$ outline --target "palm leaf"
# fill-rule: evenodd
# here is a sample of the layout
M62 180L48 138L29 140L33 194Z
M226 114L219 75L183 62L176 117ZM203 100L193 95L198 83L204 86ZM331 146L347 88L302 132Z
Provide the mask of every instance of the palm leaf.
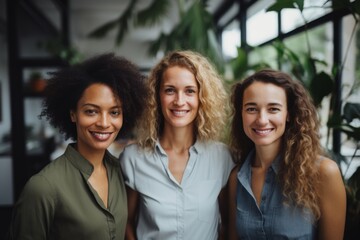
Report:
M169 34L162 33L158 39L150 43L149 52L150 54L155 55L161 48L166 52L181 49L190 49L199 52L206 56L221 70L223 66L223 63L220 49L216 39L211 16L206 10L204 4L207 1L195 1L187 10L182 13L180 21Z
M118 25L119 19L118 17L117 19L113 20L102 25L94 30L88 34L89 37L94 38L103 38L107 33Z
M153 0L153 2L145 9L141 11L139 11L136 17L136 25L139 26L152 26L156 24L162 20L162 18L166 16L166 15L169 11L170 3L170 1L166 0Z
M89 35L89 37L93 37L100 38L105 36L112 29L117 27L118 31L116 38L116 44L119 45L121 44L126 32L127 32L128 28L128 23L129 21L132 17L134 10L136 4L138 0L134 0L130 1L128 6L120 17L107 23L106 23L92 31Z

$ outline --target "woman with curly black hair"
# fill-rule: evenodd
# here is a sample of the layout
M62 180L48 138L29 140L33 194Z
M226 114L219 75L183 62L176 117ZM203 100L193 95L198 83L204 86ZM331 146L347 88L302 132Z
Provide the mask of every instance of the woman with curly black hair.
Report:
M42 112L40 116L44 117L68 139L75 140L67 148L64 153L31 178L26 185L15 207L10 232L10 239L124 239L125 229L127 218L127 205L125 188L119 164L116 158L109 153L107 149L116 139L132 131L144 108L147 92L143 77L135 65L123 58L117 57L112 54L104 54L92 58L80 64L54 72L49 80L45 92L45 98Z
M234 86L232 98L233 112L233 118L231 130L231 147L238 166L233 170L229 179L229 206L230 210L229 229L230 239L343 239L345 220L346 198L344 185L337 163L325 157L320 144L318 115L310 97L301 83L292 79L289 75L279 71L267 69L257 72Z

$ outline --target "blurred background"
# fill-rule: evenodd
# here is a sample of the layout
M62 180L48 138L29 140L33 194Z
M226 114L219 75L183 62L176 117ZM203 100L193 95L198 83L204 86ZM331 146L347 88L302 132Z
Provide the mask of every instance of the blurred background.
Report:
M145 75L169 51L177 49L190 49L200 52L209 58L221 74L227 87L259 69L269 67L285 71L304 84L313 98L318 110L322 125L320 133L324 147L340 167L347 187L348 206L345 240L359 235L360 217L360 165L360 72L360 30L359 26L360 0L183 0L0 0L0 240L5 236L11 216L12 208L27 180L64 151L66 144L62 136L45 121L38 118L41 110L42 94L49 72L74 64L100 53L113 52L134 62ZM125 136L109 148L117 156L132 136Z

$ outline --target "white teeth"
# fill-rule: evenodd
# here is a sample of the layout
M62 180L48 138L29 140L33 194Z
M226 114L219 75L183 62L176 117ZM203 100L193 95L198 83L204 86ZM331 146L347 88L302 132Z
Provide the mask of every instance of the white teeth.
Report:
M257 133L262 134L266 134L270 132L271 130L272 129L269 129L265 130L255 130Z
M185 110L181 111L179 110L175 111L175 110L171 112L175 113L173 114L177 116L182 116L186 114L188 112Z
M101 140L103 140L107 139L110 135L109 133L92 133L94 136Z

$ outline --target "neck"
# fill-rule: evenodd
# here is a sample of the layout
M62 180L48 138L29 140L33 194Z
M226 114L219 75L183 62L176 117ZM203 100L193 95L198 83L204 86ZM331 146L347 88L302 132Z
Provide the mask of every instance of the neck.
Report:
M192 128L180 129L173 129L175 128L168 129L164 128L164 132L160 138L160 143L164 150L169 149L171 149L177 152L188 151L189 148L193 145L195 141L195 137Z
M262 168L267 169L272 163L275 159L279 153L279 149L274 149L273 147L267 146L256 146L256 151L254 160L252 164L253 167L258 168Z
M105 150L88 149L81 146L78 145L80 144L76 144L76 148L79 153L93 165L94 169L100 168L104 166L103 162L103 158L105 154Z

